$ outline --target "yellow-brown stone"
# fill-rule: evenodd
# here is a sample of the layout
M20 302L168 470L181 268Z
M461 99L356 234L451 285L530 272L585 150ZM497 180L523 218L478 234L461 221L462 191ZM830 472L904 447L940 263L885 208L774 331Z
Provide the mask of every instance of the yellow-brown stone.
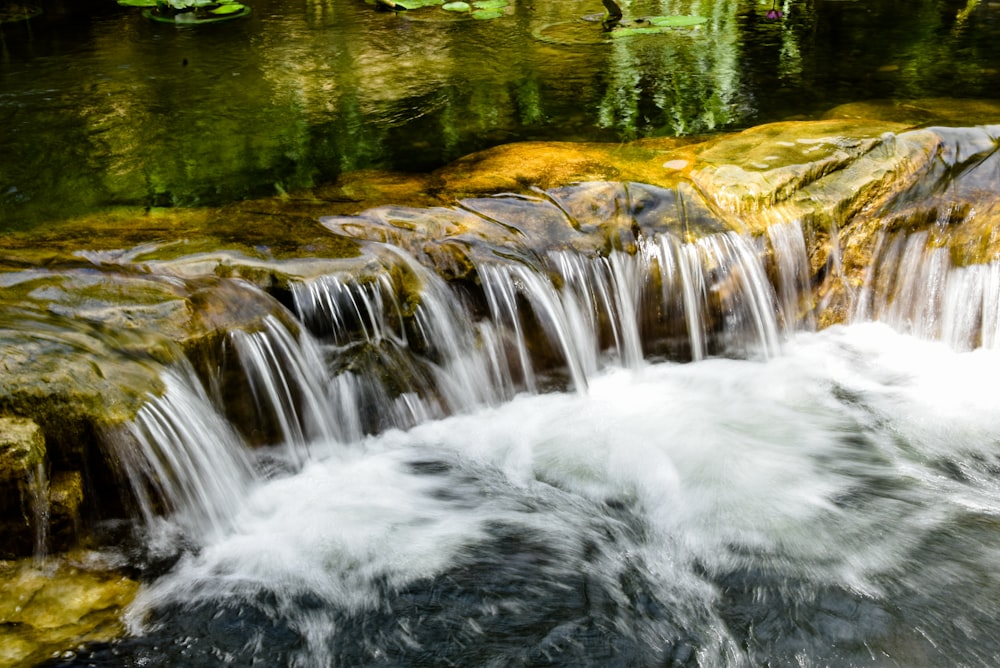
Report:
M39 566L28 560L13 562L0 562L0 664L11 668L32 666L60 651L87 642L108 641L120 636L124 630L121 620L122 609L133 600L139 584L102 562L101 554L76 552Z

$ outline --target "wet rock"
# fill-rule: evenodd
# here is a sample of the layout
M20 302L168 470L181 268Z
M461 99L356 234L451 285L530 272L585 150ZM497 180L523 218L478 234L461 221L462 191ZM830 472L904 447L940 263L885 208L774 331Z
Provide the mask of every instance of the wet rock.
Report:
M44 437L38 425L30 419L9 417L0 417L0 483L22 480L39 466L45 463L46 453Z
M66 513L53 515L53 547L66 548L78 534L79 498L86 498L89 516L120 512L130 497L121 491L114 457L105 453L106 436L134 420L142 406L165 391L162 373L169 365L191 362L207 374L216 367L228 333L235 329L257 330L271 317L292 325L287 309L273 297L245 281L207 276L195 279L146 273L142 267L101 266L92 268L38 269L0 274L6 288L0 311L0 412L33 420L45 435L49 470ZM71 471L89 471L84 485L74 489ZM18 548L13 554L31 554L30 541ZM7 485L6 496L15 495L16 486Z
M456 197L479 195L492 195L505 192L525 193L535 189L545 190L574 183L594 181L633 181L668 187L676 183L675 175L662 170L664 157L678 147L693 143L694 139L659 138L642 140L623 145L617 144L554 142L526 142L502 145L466 156L435 172L433 176L435 187L441 193Z
M906 177L924 165L936 149L937 139L930 134L912 133L896 135L906 127L897 124L848 121L790 122L767 125L709 142L694 150L693 166L688 173L689 178L709 199L734 216L734 224L759 233L775 219L773 209L786 216L810 216L827 221L837 217L841 220L889 192L896 192L907 184Z
M123 576L101 554L79 552L39 567L30 561L0 562L0 664L7 666L33 666L59 652L83 642L107 641L122 635L121 610L133 599L139 584Z
M840 272L824 281L819 290L831 305L822 316L824 324L841 321L866 282L879 281L886 300L891 300L894 287L880 280L899 269L891 255L903 244L920 240L923 254L945 248L947 266L942 269L991 264L1000 258L1000 235L997 231L1000 220L1000 205L996 198L996 188L1000 180L1000 125L971 128L932 127L902 135L906 138L917 133L934 139L934 149L925 163L907 179L907 185L882 202L877 202L865 214L849 219L841 231L842 261Z
M0 558L31 555L35 548L36 517L34 510L47 492L44 473L47 463L45 441L41 429L34 421L22 418L0 417L0 533L4 540L0 544Z
M76 544L82 521L81 515L84 499L83 477L80 471L60 471L55 473L49 483L49 519L48 536L50 550L57 552L70 549Z
M515 259L532 266L539 266L550 251L571 249L588 254L606 254L616 249L634 252L637 236L665 233L688 239L726 230L726 224L714 214L699 192L682 182L671 188L633 182L590 181L560 186L546 190L535 188L528 194L507 193L488 197L465 197L452 206L424 208L389 206L377 207L352 216L323 216L322 224L339 235L398 246L419 259L448 280L467 279L473 276L477 262Z
M886 235L927 230L933 243L947 247L955 265L989 262L1000 253L996 127L909 129L912 118L843 108L824 121L776 123L706 140L649 139L622 145L531 142L502 146L470 155L428 175L412 176L362 171L306 193L210 210L133 212L77 220L34 233L5 236L0 253L0 411L34 420L44 431L55 473L84 470L102 428L129 420L150 396L162 392L162 366L187 358L207 374L231 329L256 329L269 316L295 327L288 315L297 285L331 274L356 276L361 283L388 272L401 294L402 311L409 316L420 291L400 254L410 254L441 276L475 290L477 262L516 261L541 268L549 251L571 249L591 255L634 251L637 237L663 233L683 242L733 229L761 237L776 223L802 221L809 254L808 279L823 305L820 325L843 321ZM958 114L925 100L919 121ZM978 111L985 120L995 107L980 102ZM405 251L387 259L384 243ZM84 488L88 505L96 501Z

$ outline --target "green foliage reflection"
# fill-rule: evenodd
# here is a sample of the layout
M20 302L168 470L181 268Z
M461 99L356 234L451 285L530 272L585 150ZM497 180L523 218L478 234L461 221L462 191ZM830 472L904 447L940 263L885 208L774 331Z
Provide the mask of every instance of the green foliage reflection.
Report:
M256 0L255 14L215 30L172 30L144 21L138 12L124 9L103 19L99 30L40 31L34 23L6 27L0 71L4 86L0 102L0 216L4 225L28 225L76 207L89 208L112 204L208 204L306 187L334 180L342 171L366 168L430 170L463 154L505 142L535 139L614 141L644 136L695 134L778 119L818 116L839 103L882 97L994 96L1000 85L1000 47L990 6L975 0L916 0L903 12L894 0L855 2L796 0L622 0L622 19L609 30L602 1L471 0L464 12L445 12L442 0L399 0L405 11L376 11L375 0ZM215 11L236 13L234 3L213 3ZM120 0L133 6L156 0Z

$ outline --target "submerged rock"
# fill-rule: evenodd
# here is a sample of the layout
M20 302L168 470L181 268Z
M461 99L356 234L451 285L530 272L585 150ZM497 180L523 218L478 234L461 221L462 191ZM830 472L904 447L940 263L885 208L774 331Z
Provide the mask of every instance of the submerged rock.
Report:
M1000 118L1000 101L989 100L940 98L930 98L913 100L871 100L840 105L823 114L825 119L850 119L902 123L909 126L930 125L954 125L962 127L994 123Z

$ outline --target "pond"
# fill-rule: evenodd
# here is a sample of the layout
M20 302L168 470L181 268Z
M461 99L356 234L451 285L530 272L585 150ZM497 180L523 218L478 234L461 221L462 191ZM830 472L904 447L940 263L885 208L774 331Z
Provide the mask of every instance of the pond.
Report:
M0 26L0 229L26 229L43 222L121 204L158 207L219 204L243 198L279 194L329 182L345 171L369 168L427 171L472 151L507 142L538 139L612 142L646 136L699 134L790 118L815 118L840 103L881 98L990 97L1000 90L1000 12L995 3L875 0L870 2L828 0L769 2L689 0L636 0L622 4L626 19L654 16L699 16L703 22L653 35L610 35L603 33L599 0L549 2L510 0L495 19L477 20L433 6L398 13L378 11L363 0L254 0L250 16L214 25L181 28L144 19L140 9L111 2L46 0L41 17Z

